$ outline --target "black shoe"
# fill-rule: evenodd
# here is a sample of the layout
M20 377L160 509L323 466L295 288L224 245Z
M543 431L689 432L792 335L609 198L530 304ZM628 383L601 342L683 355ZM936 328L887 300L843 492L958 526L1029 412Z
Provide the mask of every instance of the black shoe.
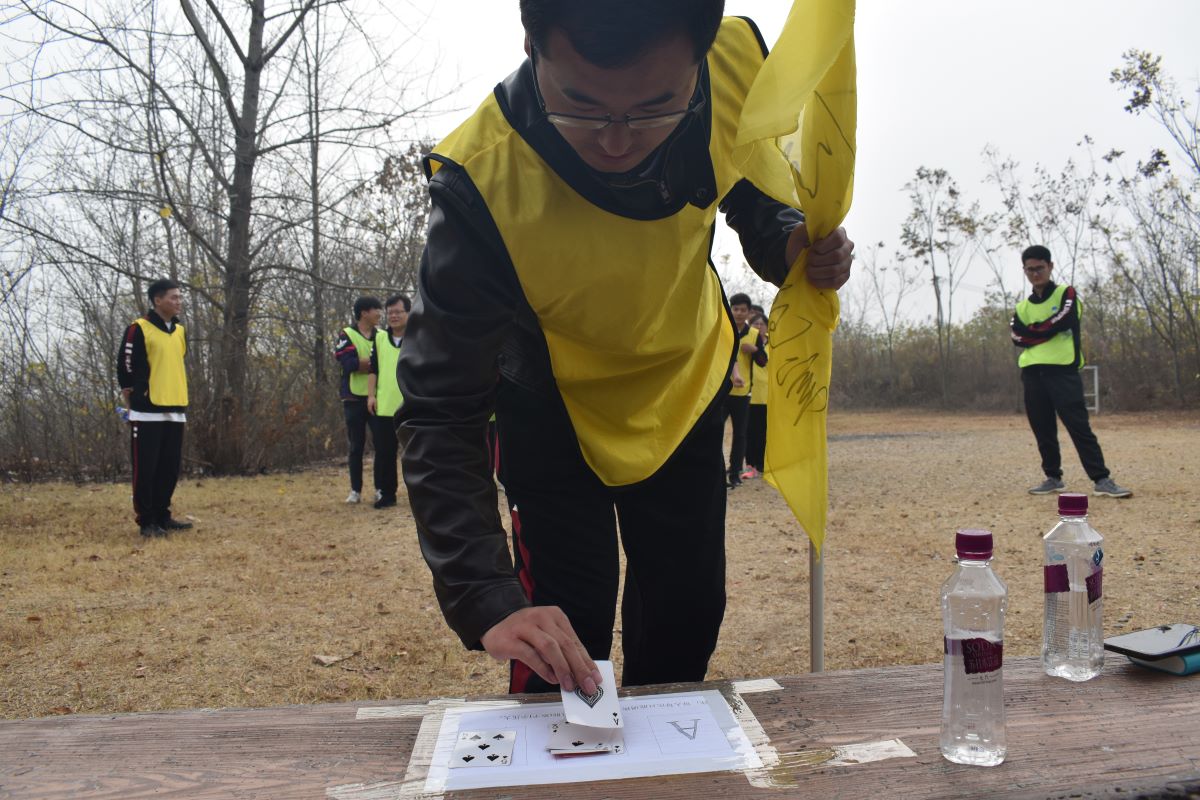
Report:
M742 480L739 478L730 478L727 483L727 489L734 489L742 485Z
M397 505L397 498L394 496L385 496L380 497L372 506L376 509L381 509L391 507Z
M159 538L168 536L168 531L156 524L149 524L140 526L140 536L147 538Z
M161 527L167 531L180 530L187 530L193 528L193 523L189 521L181 521L169 516L168 518L161 523Z

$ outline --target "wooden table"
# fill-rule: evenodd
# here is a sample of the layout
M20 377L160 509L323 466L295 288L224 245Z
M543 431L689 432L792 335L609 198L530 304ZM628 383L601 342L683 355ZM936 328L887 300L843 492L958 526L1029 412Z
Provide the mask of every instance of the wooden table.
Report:
M759 797L878 798L1200 798L1200 675L1183 678L1145 671L1110 654L1102 677L1080 685L1044 676L1036 659L1014 659L1005 664L1008 758L999 768L964 767L942 760L937 746L943 676L940 664L839 672L778 678L779 688L737 694L766 734L760 750L773 765L757 774L726 772L562 785L447 793L446 797L547 798L755 798ZM410 755L428 748L430 724L445 701L337 704L263 709L202 710L105 716L72 716L0 722L0 798L330 798L348 800L421 797L423 770L410 766ZM835 767L822 763L833 747L898 738L917 756ZM735 690L727 682L670 686L670 691L717 688L730 697ZM658 686L627 694L661 693Z

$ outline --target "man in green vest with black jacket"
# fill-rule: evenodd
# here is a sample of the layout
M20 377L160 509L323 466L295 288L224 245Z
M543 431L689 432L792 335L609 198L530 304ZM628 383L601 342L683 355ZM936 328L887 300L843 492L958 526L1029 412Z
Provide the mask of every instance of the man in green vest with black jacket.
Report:
M753 22L723 15L723 0L520 0L526 58L426 160L432 206L415 299L399 361L404 478L423 550L443 614L465 646L511 662L512 692L577 690L592 694L600 677L593 660L611 656L623 546L626 557L621 613L624 686L703 680L725 610L725 474L722 412L738 347L728 304L710 256L717 215L738 232L747 261L764 279L780 285L802 251L808 250L806 280L819 289L836 290L850 277L852 244L842 229L812 243L800 212L773 201L745 178L733 153L742 105L765 58L765 46ZM497 490L490 473L485 429L494 410L513 545L497 512ZM790 176L792 167L779 154L777 169Z
M396 369L411 303L407 295L395 294L385 302L386 330L376 330L371 354L367 404L371 419L375 450L374 473L375 486L380 495L373 508L382 509L396 505L398 483L397 462L398 442L394 416L403 404L403 396L399 388Z
M339 392L342 401L348 441L348 462L351 490L345 502L353 504L361 502L362 482L362 466L369 416L367 402L372 344L382 312L382 304L377 297L358 297L354 304L355 325L344 327L335 345L334 354L342 370ZM377 501L381 493L377 488Z
M1080 374L1084 361L1080 340L1081 302L1073 286L1055 284L1051 276L1053 265L1050 252L1045 246L1033 245L1022 253L1024 272L1033 289L1029 297L1019 303L1011 323L1011 335L1014 345L1022 349L1019 357L1027 416L1040 452L1045 481L1029 489L1030 494L1047 494L1065 491L1057 433L1056 414L1068 431L1087 474L1094 483L1093 494L1122 498L1132 496L1132 491L1116 484L1110 476L1098 441L1090 427Z

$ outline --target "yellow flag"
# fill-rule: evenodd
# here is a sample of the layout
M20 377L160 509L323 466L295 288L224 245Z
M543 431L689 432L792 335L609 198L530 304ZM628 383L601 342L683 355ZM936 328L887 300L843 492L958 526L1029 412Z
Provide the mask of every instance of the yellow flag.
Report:
M777 200L802 209L811 241L833 233L847 215L852 196L857 102L853 32L855 0L796 0L776 45L757 76L742 111L734 155L747 179ZM782 494L819 553L824 539L828 504L827 477L826 418L831 373L832 333L838 323L839 305L836 291L815 289L805 278L806 252L793 265L772 306L769 324L770 351L767 438L765 476ZM791 169L779 166L785 158Z

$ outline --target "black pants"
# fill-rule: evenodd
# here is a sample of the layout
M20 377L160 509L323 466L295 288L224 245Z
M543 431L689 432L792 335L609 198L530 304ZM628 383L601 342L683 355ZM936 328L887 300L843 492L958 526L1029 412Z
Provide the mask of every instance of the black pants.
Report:
M767 407L766 403L750 403L749 408L747 422L746 463L761 472L764 470L765 458Z
M362 475L366 436L370 415L367 409L366 397L343 401L343 409L347 432L350 485L353 491L361 493L363 485Z
M171 516L170 507L180 472L184 423L135 421L131 423L131 444L133 500L136 521L139 526L165 523Z
M1072 440L1085 470L1091 480L1096 481L1109 477L1100 445L1090 427L1080 374L1076 367L1051 365L1035 365L1021 369L1026 413L1041 456L1042 468L1046 476L1057 479L1062 477L1061 455L1057 435L1056 413Z
M732 427L732 439L729 459L728 476L730 483L739 483L745 457L747 444L747 424L750 395L734 396L730 395L725 398L725 415L730 419Z
M398 440L394 416L384 416L372 415L370 419L375 453L373 472L374 485L383 498L392 499L396 498L398 483L397 461L398 449Z
M542 399L502 381L497 402L497 424L501 449L500 478L505 487L512 520L516 570L533 604L560 606L593 659L608 659L611 652L619 580L618 527L627 562L622 604L623 686L702 680L717 642L726 602L724 534L725 506L722 403L716 399L678 450L655 475L636 485L619 488L606 487L585 463L561 401ZM513 662L510 685L512 692L558 691L519 662Z

